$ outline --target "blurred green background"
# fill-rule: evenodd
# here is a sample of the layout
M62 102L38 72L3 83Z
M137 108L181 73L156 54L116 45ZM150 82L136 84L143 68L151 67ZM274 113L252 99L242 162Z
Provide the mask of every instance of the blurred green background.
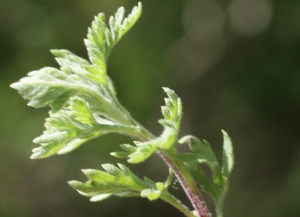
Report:
M225 217L279 217L283 216L296 217L300 216L300 57L300 0L294 0L153 0L142 0L144 10L141 18L134 28L125 36L114 50L108 62L108 72L114 81L121 101L137 120L158 135L162 129L157 120L161 118L160 109L164 96L161 87L166 86L175 90L184 102L184 114L181 135L192 134L209 141L220 158L222 142L221 129L225 129L232 138L235 149L236 163L230 182L230 189L225 204ZM113 163L117 161L107 153L119 150L119 144L131 141L121 135L108 135L89 142L70 154L41 160L30 160L31 149L35 147L31 140L42 133L44 120L47 116L48 108L37 110L26 106L26 102L8 85L25 76L27 72L47 66L58 67L49 51L55 48L65 48L83 57L88 57L82 41L95 14L103 12L111 16L120 5L129 10L138 2L131 0L0 0L0 217L96 217L118 216L143 217L184 216L169 205L161 201L150 202L139 198L112 198L100 203L91 203L68 186L66 181L76 179L84 182L85 178L79 169L86 168L100 169L102 163ZM163 181L167 174L167 169L159 158L153 157L141 165L131 165L130 168L140 176L146 175L157 181ZM172 190L183 202L188 203L178 184L174 183Z

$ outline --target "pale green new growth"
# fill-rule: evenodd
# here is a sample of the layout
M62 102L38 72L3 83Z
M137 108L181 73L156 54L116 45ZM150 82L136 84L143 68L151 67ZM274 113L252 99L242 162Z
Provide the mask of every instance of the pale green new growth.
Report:
M130 113L119 103L112 81L107 75L106 63L110 53L113 48L127 31L133 26L140 16L142 11L141 3L137 4L128 16L124 18L125 11L123 7L119 8L115 15L110 17L107 25L105 21L105 16L102 12L96 16L89 29L87 37L84 41L88 53L89 61L79 57L67 50L51 50L61 69L47 67L28 73L28 76L10 86L15 89L28 101L28 105L37 108L50 106L49 118L46 119L45 130L42 135L34 139L34 143L41 145L33 150L32 159L48 157L55 154L64 154L72 151L87 141L108 133L121 133L134 138L134 145L126 144L121 144L122 152L114 152L110 154L119 158L126 158L129 163L136 164L145 161L154 153L158 154L169 167L169 175L165 182L155 182L145 177L143 181L135 175L124 165L119 163L117 167L111 164L102 164L104 171L89 169L82 170L88 179L85 183L77 181L69 181L68 183L81 194L90 198L92 202L104 200L112 196L124 197L139 196L151 200L162 199L178 209L188 217L209 217L210 213L201 198L200 191L204 191L210 194L215 201L217 217L223 217L222 207L224 198L228 188L228 179L234 164L233 150L230 138L225 131L222 131L224 139L222 166L218 161L208 142L204 140L202 141L193 136L185 136L177 142L182 144L187 143L191 152L179 154L176 149L177 140L182 114L182 104L180 98L170 88L163 88L166 94L165 105L161 108L164 119L158 121L163 127L162 135L155 137L147 130L131 117ZM190 210L168 192L168 188L176 177L192 203L194 210ZM199 164L207 164L212 171L213 177L212 181L202 170Z
M139 163L146 160L148 158L157 150L168 150L175 144L179 130L181 117L182 113L182 108L181 101L174 92L168 88L163 88L169 97L165 99L166 106L162 106L162 112L164 119L158 121L164 128L163 133L158 137L152 140L146 141L147 142L133 141L136 147L126 144L120 147L126 152L114 152L110 154L114 156L121 158L129 158L128 161L130 163Z
M141 4L139 3L128 17L123 20L124 8L120 8L114 17L110 17L110 28L106 27L103 13L100 13L93 22L85 42L88 51L90 62L81 58L66 50L51 50L56 60L61 67L60 70L51 67L47 67L37 71L30 72L28 76L13 84L11 86L19 91L22 96L29 101L28 105L37 108L51 106L50 118L46 120L46 130L43 135L34 140L34 142L42 145L34 149L31 158L41 158L50 156L56 153L63 154L71 151L87 141L98 136L111 132L116 132L136 136L136 134L132 135L132 131L138 131L137 127L132 124L130 115L126 113L117 100L111 80L106 74L106 60L110 51L113 47L128 30L132 27L139 17L141 13Z
M77 181L69 181L68 183L81 194L85 196L91 197L92 202L99 201L107 198L113 195L121 197L138 196L146 197L151 200L158 199L161 194L165 189L162 183L155 183L145 177L145 181L141 180L136 176L125 166L121 164L118 164L119 168L118 168L111 164L104 164L102 166L106 172L90 169L82 170L85 175L89 178L88 182L84 183Z

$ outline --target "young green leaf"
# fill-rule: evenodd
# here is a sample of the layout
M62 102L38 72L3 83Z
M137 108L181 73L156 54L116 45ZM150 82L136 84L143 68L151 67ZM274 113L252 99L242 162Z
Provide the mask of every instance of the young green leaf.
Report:
M126 34L129 30L136 22L139 18L141 14L142 10L142 5L139 1L138 6L134 7L128 17L124 19L125 8L121 7L116 12L115 16L111 16L109 19L109 28L105 24L105 16L102 12L96 16L92 24L91 28L89 28L87 38L85 41L87 47L90 60L93 64L97 66L101 69L106 69L106 61L112 49L122 37L122 36Z
M72 74L69 74L68 72L49 67L45 67L40 70L28 73L28 77L23 78L18 82L12 84L11 87L18 90L21 95L26 99L29 100L28 105L37 108L48 106L51 106L54 111L58 111L60 109L66 104L70 97L79 93L83 93L97 99L106 104L110 102L105 98L102 93L97 90L100 88L95 88L94 89L92 85L88 85L86 81Z
M217 198L217 192L216 188L211 182L205 173L198 165L194 164L186 164L187 169L189 170L192 175L197 181L197 185L200 190L209 193L212 197L213 198Z
M28 105L38 108L48 106L52 107L52 113L57 112L67 105L72 96L79 96L88 102L94 113L99 114L107 118L124 123L128 123L127 117L124 114L119 108L117 104L114 100L100 83L88 79L69 72L69 71L66 67L61 70L49 67L46 67L41 70L30 72L27 77L23 78L18 82L12 84L11 87L17 89L22 96L29 101Z
M36 138L33 142L42 145L39 147L33 149L33 153L31 156L32 159L40 158L44 158L52 155L56 153L63 154L71 151L79 146L85 142L100 135L102 133L95 129L95 125L89 124L84 124L76 120L76 116L71 114L73 113L67 109L54 113L50 113L50 118L46 119L45 127L46 129L41 136Z
M136 147L130 146L131 145L122 146L122 149L126 152L114 152L110 154L116 157L123 158L129 157L128 162L137 164L144 161L150 157L155 151L160 150L168 150L173 147L176 141L179 130L182 113L182 107L180 98L176 95L174 91L168 88L163 88L167 94L168 98L165 99L166 105L162 107L162 113L165 118L158 122L165 128L160 136L148 141L144 142L134 141Z
M228 177L233 167L234 160L232 143L228 135L225 131L222 131L224 140L223 151L223 164L221 169L219 164L208 142L204 140L202 141L197 138L193 136L186 136L180 139L179 142L180 144L187 143L189 147L194 153L189 153L179 154L176 158L181 161L185 163L186 167L197 182L197 185L200 190L209 193L213 198L215 203L218 216L222 215L223 202L228 189ZM198 164L202 163L207 164L211 169L213 174L213 178L212 183L207 175Z
M126 196L137 196L146 197L150 200L154 200L159 198L162 192L166 190L163 183L155 183L147 178L146 177L144 181L140 179L135 175L125 166L121 164L118 164L119 168L111 164L103 164L102 166L106 172L103 171L91 169L82 170L89 180L85 183L77 181L69 181L68 183L76 190L81 194L85 196L91 197L90 201L100 201L114 195L115 196L123 197Z
M83 78L87 78L91 80L99 83L103 85L107 84L106 83L106 79L105 68L101 68L94 66L96 65L91 64L86 60L77 56L69 51L67 50L51 50L52 54L56 56L56 60L61 67L61 68L69 71Z
M188 144L190 148L194 153L188 153L180 154L176 157L179 159L183 162L187 162L204 163L208 165L214 172L215 174L219 174L220 172L220 167L215 155L208 142L204 140L203 142L196 137L188 135L189 136L185 136L179 140L180 145L181 144L188 143Z
M76 190L80 193L86 196L98 196L91 199L94 200L101 198L107 198L102 194L107 194L114 195L125 191L128 192L139 192L148 187L144 182L133 174L131 172L128 168L123 165L119 164L119 169L113 165L107 164L102 165L106 172L92 169L82 170L85 175L89 178L89 182L83 183L76 181L70 181L69 184Z
M41 136L34 139L34 143L41 144L41 146L33 149L32 159L49 157L54 154L65 154L75 149L87 141L96 137L109 133L119 133L131 135L136 131L136 127L128 125L123 125L98 117L96 119L92 112L88 103L83 98L77 97L72 97L68 106L55 113L50 112L50 118L46 119L45 127L46 129Z

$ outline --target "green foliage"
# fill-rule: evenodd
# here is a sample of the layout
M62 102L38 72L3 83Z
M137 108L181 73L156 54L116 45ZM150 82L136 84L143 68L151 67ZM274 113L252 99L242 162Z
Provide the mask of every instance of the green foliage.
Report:
M168 88L163 88L169 97L165 99L166 106L162 106L162 112L164 119L158 121L164 128L163 132L160 136L146 142L134 141L135 147L128 144L121 145L121 148L126 152L115 152L111 153L113 156L121 158L129 158L128 161L130 163L140 163L144 161L152 155L155 151L162 150L169 150L175 144L179 130L182 113L182 109L181 100L177 96L172 90Z
M199 189L206 192L210 194L214 200L218 211L222 209L222 207L224 198L228 189L228 179L233 167L234 162L233 149L231 140L226 132L222 130L224 143L223 144L223 161L222 168L219 164L215 155L208 142L204 140L202 141L197 138L193 136L186 136L180 139L179 142L180 144L188 143L189 146L192 153L186 153L178 155L177 157L180 161L184 162L188 169L192 175L197 181ZM213 184L202 169L197 165L203 163L209 166L212 172L213 176Z
M140 179L135 175L125 166L121 164L118 164L119 168L111 164L103 164L102 166L106 172L90 169L82 170L83 172L89 179L86 183L84 183L77 181L69 181L68 183L76 190L81 194L85 196L91 197L90 201L96 202L107 198L113 195L115 196L122 197L139 196L148 198L150 200L154 200L158 199L160 195L165 189L163 183L156 183L145 177L145 181Z
M57 112L50 112L50 118L47 118L45 123L46 131L40 136L33 140L34 143L41 144L41 146L33 149L33 155L30 157L34 159L39 158L44 158L52 155L56 153L59 154L64 154L70 152L78 147L85 142L91 139L107 133L121 133L130 135L131 131L135 131L135 127L128 125L123 125L98 117L97 120L91 111L89 104L82 98L76 96L70 98L67 106L65 106Z
M137 127L132 125L128 112L125 112L116 98L112 82L106 74L106 60L110 51L113 47L128 30L134 25L141 13L141 4L139 4L127 18L123 19L124 13L124 8L120 8L114 17L110 17L110 28L106 27L104 14L100 13L92 23L92 28L89 28L89 32L85 43L88 51L90 62L81 58L66 50L52 50L53 55L60 66L60 70L50 67L46 67L39 70L28 73L28 77L23 78L18 82L12 84L11 87L18 90L21 95L30 102L27 104L36 108L51 106L50 116L45 123L46 130L43 135L34 140L34 142L42 145L34 149L31 158L42 158L50 156L56 153L63 154L71 151L87 141L98 136L111 132L123 133L132 136L136 135Z
M164 119L158 121L163 127L162 135L156 137L133 119L128 111L119 103L111 80L107 75L106 62L112 49L126 32L133 26L140 16L142 9L140 2L125 19L124 19L125 8L119 8L115 15L109 18L109 25L105 25L105 16L102 12L96 17L88 31L87 39L84 40L88 53L89 61L85 60L66 50L51 50L61 69L47 67L28 73L28 76L10 86L15 89L28 101L28 105L37 108L50 106L51 110L45 124L46 129L41 136L37 137L33 142L41 145L33 150L32 159L48 157L55 154L64 154L72 151L87 141L108 133L121 133L134 138L134 145L126 144L120 145L124 152L113 152L112 155L119 158L126 158L129 163L138 164L149 158L153 153L157 153L169 167L170 172L166 182L155 182L145 177L143 181L135 175L123 164L118 164L119 168L109 163L102 165L104 171L89 169L82 170L89 180L84 183L77 181L70 181L69 184L82 195L91 197L90 201L100 201L114 195L121 197L140 196L151 200L162 199L177 208L189 217L195 217L195 213L201 217L205 217L209 214L200 198L199 190L208 192L216 202L217 217L222 217L222 204L228 188L228 178L232 170L234 161L231 141L227 133L223 131L224 140L222 168L219 164L215 155L207 141L201 141L193 136L186 136L179 140L179 143L188 143L191 152L180 154L176 151L176 146L182 114L182 106L180 98L170 88L163 88L167 96L165 103L161 108ZM169 193L167 189L173 181L174 177L178 179L194 206L195 211L191 211ZM202 163L206 164L211 168L213 175L213 183L199 167Z

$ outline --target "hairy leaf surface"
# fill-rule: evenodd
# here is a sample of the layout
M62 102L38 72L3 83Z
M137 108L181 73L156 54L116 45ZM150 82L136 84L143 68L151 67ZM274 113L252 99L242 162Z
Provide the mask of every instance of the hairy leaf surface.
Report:
M126 134L133 136L139 132L139 128L133 126L130 115L118 102L114 88L110 78L106 75L106 62L109 54L112 49L121 38L134 24L138 19L141 13L142 7L140 2L125 19L124 16L125 11L123 7L119 8L115 16L110 17L108 27L105 23L105 16L102 12L97 16L88 30L88 34L85 43L89 57L89 61L78 56L67 50L51 50L61 69L47 67L28 73L27 77L23 78L18 82L12 84L11 87L17 90L28 101L28 105L37 108L51 106L50 117L46 119L45 127L46 129L42 135L34 140L34 142L42 145L34 149L31 158L42 158L50 156L56 153L63 154L71 151L78 147L82 144L91 139L110 132L114 132Z

